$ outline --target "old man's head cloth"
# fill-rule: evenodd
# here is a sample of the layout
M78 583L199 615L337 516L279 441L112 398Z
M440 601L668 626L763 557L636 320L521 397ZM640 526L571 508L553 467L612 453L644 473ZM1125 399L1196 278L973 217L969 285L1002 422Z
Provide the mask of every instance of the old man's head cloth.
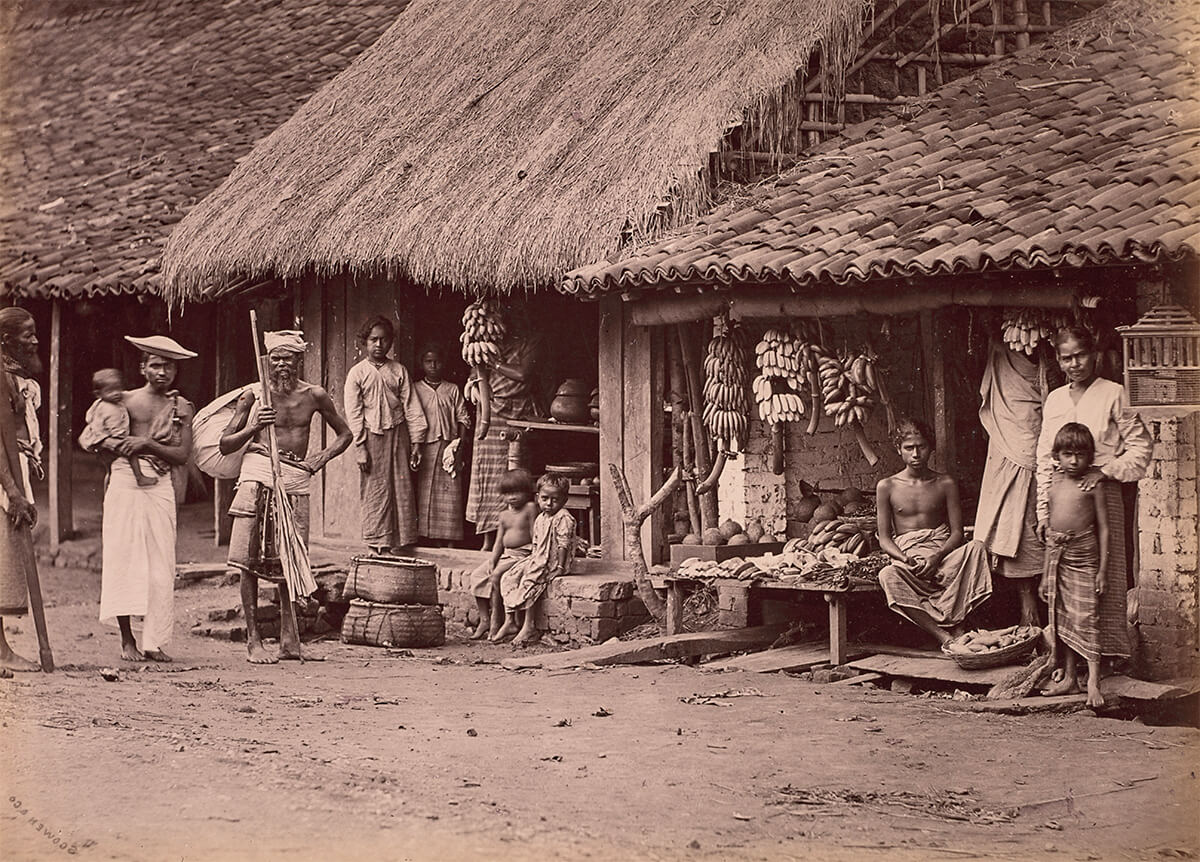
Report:
M277 351L281 351L302 354L307 350L308 345L303 338L303 332L298 330L265 331L263 337L266 350L268 354Z

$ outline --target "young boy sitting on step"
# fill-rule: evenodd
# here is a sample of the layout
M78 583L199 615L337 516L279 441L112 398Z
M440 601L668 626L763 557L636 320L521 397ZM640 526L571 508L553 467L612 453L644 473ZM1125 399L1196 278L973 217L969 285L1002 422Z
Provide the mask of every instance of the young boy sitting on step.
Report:
M471 576L472 592L475 597L479 614L479 622L470 639L480 640L490 636L494 638L504 622L504 607L500 589L500 578L516 564L531 554L532 527L539 510L533 500L533 479L525 469L513 469L502 474L499 481L499 490L506 507L500 517L491 556L487 562L477 568Z

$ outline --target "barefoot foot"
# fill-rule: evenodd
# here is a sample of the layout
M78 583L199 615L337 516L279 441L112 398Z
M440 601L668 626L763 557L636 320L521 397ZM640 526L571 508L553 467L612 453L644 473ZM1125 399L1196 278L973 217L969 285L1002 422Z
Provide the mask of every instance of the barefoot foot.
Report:
M1100 690L1099 681L1094 682L1089 680L1087 687L1087 694L1086 705L1089 707L1101 707L1105 705L1105 700L1103 695Z
M493 635L489 638L492 642L499 643L514 635L518 632L517 626L514 622L508 621Z
M146 649L143 654L146 660L159 663L170 663L174 660L160 649L158 650L154 650Z
M266 650L261 643L249 644L247 648L247 659L250 663L259 664L273 664L278 662L278 658Z
M137 647L135 643L124 643L122 646L122 653L121 658L123 661L136 662L143 662L147 659Z
M482 640L488 637L490 633L488 623L485 621L481 621L477 626L469 639L475 641Z
M1049 686L1041 691L1044 696L1056 696L1075 693L1079 692L1078 682L1072 674L1070 677L1063 675ZM1060 668L1056 673L1061 672Z
M540 633L536 631L528 632L523 630L513 641L513 646L518 647L524 647L534 644L540 637Z
M11 672L35 672L41 670L41 665L14 652L9 651L6 655L0 657L0 667Z

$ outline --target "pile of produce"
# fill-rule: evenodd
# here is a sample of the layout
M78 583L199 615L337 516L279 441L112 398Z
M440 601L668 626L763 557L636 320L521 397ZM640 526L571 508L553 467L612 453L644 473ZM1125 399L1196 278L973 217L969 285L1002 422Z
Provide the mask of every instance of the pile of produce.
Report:
M808 537L800 547L818 554L827 548L831 548L852 556L865 556L875 550L875 525L865 526L857 519L834 518L816 524Z
M978 630L966 633L947 643L943 650L949 654L968 655L998 651L1014 645L1024 643L1040 635L1042 630L1036 626L1013 626L999 630Z
M747 545L759 543L775 543L780 541L775 535L766 532L760 520L753 521L743 528L741 524L731 519L727 519L719 527L706 529L699 535L691 533L684 536L681 543L686 545L725 546Z
M721 450L733 453L744 451L747 439L749 408L748 385L749 381L747 340L743 329L738 325L726 322L723 331L717 333L709 342L704 363L705 380L703 394L705 403L702 414L703 424Z
M1053 313L1038 309L1025 309L1011 308L1006 310L1002 323L1003 337L1006 344L1011 350L1031 356L1042 340L1050 341L1057 331L1071 323L1071 317L1064 312Z

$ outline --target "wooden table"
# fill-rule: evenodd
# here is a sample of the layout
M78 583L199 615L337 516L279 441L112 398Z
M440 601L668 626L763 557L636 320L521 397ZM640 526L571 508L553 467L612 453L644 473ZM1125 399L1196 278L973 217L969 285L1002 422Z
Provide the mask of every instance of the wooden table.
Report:
M507 428L502 432L502 437L508 441L508 469L515 469L521 466L520 446L522 437L528 432L562 432L592 435L598 438L600 432L598 426L588 425L581 425L535 420L528 420L506 419Z
M847 596L852 593L882 592L878 584L855 584L839 589L817 583L782 584L768 580L744 580L723 578L705 579L668 575L662 580L667 589L667 608L666 629L668 635L679 632L682 626L683 604L688 593L697 587L711 583L716 584L718 589L746 591L747 603L752 596L760 598L812 594L821 594L829 606L830 663L836 666L845 664L849 658L847 635Z

